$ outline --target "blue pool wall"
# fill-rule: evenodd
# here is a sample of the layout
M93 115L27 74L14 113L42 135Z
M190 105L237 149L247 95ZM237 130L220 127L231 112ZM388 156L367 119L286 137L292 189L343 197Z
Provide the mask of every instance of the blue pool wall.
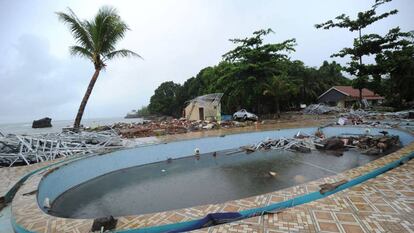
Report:
M236 134L231 134L224 137L210 137L172 142L164 144L159 144L139 147L90 157L72 162L45 176L39 184L38 195L38 203L41 208L43 201L46 197L52 202L58 197L66 191L89 180L114 171L122 169L167 160L169 157L174 159L194 155L194 148L199 148L201 153L211 153L216 151L227 150L253 144L268 138L276 138L283 137L290 138L299 131L308 134L312 134L317 130L317 126L310 128L299 128ZM367 129L359 127L327 127L322 130L327 137L345 134L364 134ZM401 130L395 129L369 128L370 134L375 135L384 130L388 131L392 135L398 135L401 141L404 146L414 141L414 136L407 132Z

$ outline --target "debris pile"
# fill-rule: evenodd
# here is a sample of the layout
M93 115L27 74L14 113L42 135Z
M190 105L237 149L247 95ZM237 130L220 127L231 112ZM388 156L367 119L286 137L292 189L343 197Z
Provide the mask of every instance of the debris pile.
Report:
M294 151L304 153L309 153L315 149L315 141L321 140L316 137L299 132L292 138L286 138L282 137L277 139L271 139L269 138L254 145L242 147L241 149L247 152L253 152L257 150L283 150Z
M290 138L267 139L256 144L248 146L241 147L241 151L249 153L259 150L285 150L306 153L310 153L311 151L316 149L328 152L339 156L343 154L344 151L351 149L355 149L364 154L371 155L383 155L394 151L402 147L401 143L398 136L391 136L385 131L380 132L384 135L372 135L364 134L360 135L338 136L326 138L319 128L315 133L315 135L309 135L304 133L298 132L294 137Z
M103 152L114 149L123 148L123 141L114 131L108 130L110 131L103 131L98 133L94 132L85 132L75 133L71 131L59 133L36 135L30 136L10 134L4 136L0 136L0 166L11 166L17 164L29 164L51 160L62 157L68 157L81 154L83 155Z
M344 110L338 107L333 107L322 104L311 104L303 110L303 113L308 114L312 114L319 115L331 113L338 113L343 111Z
M132 138L145 137L184 133L196 131L216 129L219 128L226 128L243 127L253 123L249 122L223 121L222 122L210 121L191 121L184 118L179 119L174 119L162 121L145 121L142 123L117 123L110 126L101 126L93 128L87 128L86 131L93 132L99 132L107 130L115 130L121 137L126 138Z
M337 125L356 125L368 127L392 128L399 127L400 123L403 122L409 123L413 121L409 119L410 111L399 112L391 113L370 112L359 109L360 110L352 110L349 112L341 114L337 121Z
M361 153L369 155L382 155L387 154L396 150L402 147L398 136L389 136L387 132L383 131L383 135L369 135L347 136L333 137L325 139L315 144L316 148L320 150L324 150L334 152L339 155L342 155L342 152L350 148L354 148L360 151Z

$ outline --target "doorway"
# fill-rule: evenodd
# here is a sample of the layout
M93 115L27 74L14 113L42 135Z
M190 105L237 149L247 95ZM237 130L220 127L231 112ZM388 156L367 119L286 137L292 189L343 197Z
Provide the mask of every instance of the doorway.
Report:
M199 118L200 120L204 120L204 108L200 107L199 110Z

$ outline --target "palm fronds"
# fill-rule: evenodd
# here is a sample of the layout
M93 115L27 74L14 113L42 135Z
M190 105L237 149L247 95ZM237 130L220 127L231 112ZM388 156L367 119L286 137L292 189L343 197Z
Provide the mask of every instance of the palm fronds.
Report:
M76 45L70 47L70 53L72 54L90 59L94 64L96 68L102 68L105 66L104 62L118 57L124 57L133 56L143 58L135 52L126 49L116 50L116 44L124 37L127 30L129 29L125 22L121 20L116 9L112 7L105 6L100 8L96 16L91 20L87 20L81 21L72 10L68 7L68 13L61 12L57 12L59 19L69 26L71 32L76 41Z

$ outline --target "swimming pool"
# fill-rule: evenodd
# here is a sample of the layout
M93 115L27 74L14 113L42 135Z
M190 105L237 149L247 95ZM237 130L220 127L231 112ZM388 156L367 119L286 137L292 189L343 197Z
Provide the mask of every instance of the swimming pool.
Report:
M317 128L303 128L297 129L228 135L224 137L215 137L189 140L143 147L93 157L73 162L47 175L39 185L38 202L40 206L46 197L52 201L53 205L50 213L57 216L77 218L91 218L112 215L116 216L149 213L206 204L218 203L273 191L326 176L332 175L354 167L362 165L369 161L378 158L362 155L352 151L345 152L344 156L338 157L317 152L309 154L301 154L283 151L256 152L251 154L239 153L229 155L224 151L257 142L266 138L290 137L299 131L313 133ZM323 129L327 136L361 133L365 132L364 128L348 127L331 127ZM414 136L403 131L392 129L386 129L391 134L398 135L404 145L412 141ZM203 154L198 161L195 157L186 157L193 154L194 148L199 148ZM371 129L373 135L384 129ZM222 151L214 157L211 152ZM276 172L276 176L269 175L269 171ZM167 162L167 158L175 159Z

